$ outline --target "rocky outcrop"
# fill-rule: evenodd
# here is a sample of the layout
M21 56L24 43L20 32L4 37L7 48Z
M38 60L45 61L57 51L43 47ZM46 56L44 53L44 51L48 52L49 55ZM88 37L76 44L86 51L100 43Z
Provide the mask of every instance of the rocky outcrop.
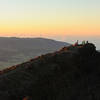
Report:
M42 55L29 61L19 65L11 67L11 68L1 71L0 80L0 100L99 100L100 98L100 94L99 96L100 90L100 53L96 51L96 49L94 45L90 43L87 43L89 44L73 46L65 47L60 50L50 54Z

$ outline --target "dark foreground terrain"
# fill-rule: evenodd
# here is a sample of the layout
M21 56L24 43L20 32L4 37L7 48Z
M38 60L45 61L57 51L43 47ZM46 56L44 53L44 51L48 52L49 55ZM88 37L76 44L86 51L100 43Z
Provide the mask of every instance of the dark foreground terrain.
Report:
M100 100L100 53L96 51L96 49L94 45L90 43L87 43L89 44L73 46L65 47L58 51L53 53L40 56L27 62L1 71L0 80L0 100Z

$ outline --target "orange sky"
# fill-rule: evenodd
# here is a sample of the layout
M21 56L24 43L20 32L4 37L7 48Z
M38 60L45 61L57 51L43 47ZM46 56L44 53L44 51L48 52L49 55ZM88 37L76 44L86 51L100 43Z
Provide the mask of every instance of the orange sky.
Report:
M22 1L24 0L2 0L4 1L0 1L0 36L9 36L32 37L38 37L42 36L46 37L55 36L75 35L80 36L100 36L100 1L98 0L57 0L53 0L47 1L49 0L43 0L41 3L41 0L33 1L35 0Z

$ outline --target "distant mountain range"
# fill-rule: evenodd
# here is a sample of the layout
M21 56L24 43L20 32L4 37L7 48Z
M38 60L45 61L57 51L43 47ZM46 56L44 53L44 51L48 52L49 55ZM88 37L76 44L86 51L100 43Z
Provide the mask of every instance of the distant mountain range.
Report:
M100 54L96 49L94 45L90 43L86 44L82 44L73 46L65 47L55 52L44 55L42 55L36 58L30 60L26 62L6 69L0 72L0 100L100 100Z
M22 38L10 37L12 38L4 37L0 37L0 70L5 68L9 66L10 66L23 62L27 61L29 59L33 58L42 54L43 54L55 51L60 48L64 46L68 46L70 44L63 42L57 41L49 39L41 38Z

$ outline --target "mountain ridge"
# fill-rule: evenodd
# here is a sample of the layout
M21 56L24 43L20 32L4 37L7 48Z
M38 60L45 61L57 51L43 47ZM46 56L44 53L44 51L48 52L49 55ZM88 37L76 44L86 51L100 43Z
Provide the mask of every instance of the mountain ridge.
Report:
M25 38L9 37L0 37L0 67L1 65L0 70L1 70L10 66L11 66L27 61L27 60L40 55L43 54L44 54L55 51L60 48L67 45L71 45L69 44L64 42L52 40L53 39L39 38Z
M99 97L100 87L100 80L99 82L100 76L100 54L97 50L96 52L96 48L93 44L90 43L83 45L72 45L68 47L65 47L53 53L51 53L44 55L39 56L36 58L32 59L27 62L23 63L19 65L15 66L15 68L1 74L0 77L0 99L3 100L16 100L20 99L21 100L76 100L99 100L100 96Z

